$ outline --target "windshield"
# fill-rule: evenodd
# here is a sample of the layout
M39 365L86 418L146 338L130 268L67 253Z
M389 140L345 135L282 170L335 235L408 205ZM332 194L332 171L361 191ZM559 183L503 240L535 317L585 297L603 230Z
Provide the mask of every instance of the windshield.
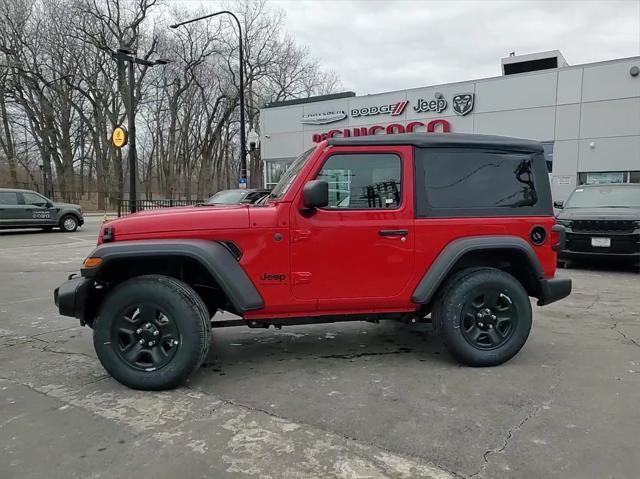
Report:
M315 147L308 150L298 157L283 174L269 196L269 198L281 198L287 191L291 185L306 162L310 157L315 148Z
M577 188L570 197L567 202L566 207L571 208L592 208L601 207L636 208L640 207L640 187L630 186L615 187L597 186L599 187Z
M207 200L206 204L239 204L244 197L248 192L245 190L224 190L215 194Z

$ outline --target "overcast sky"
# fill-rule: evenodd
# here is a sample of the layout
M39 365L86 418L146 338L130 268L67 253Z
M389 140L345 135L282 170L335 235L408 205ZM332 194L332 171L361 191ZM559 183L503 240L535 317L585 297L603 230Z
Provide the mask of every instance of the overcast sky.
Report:
M540 1L506 0L500 1L414 0L267 0L272 7L284 9L286 27L300 45L306 45L323 66L337 72L345 90L354 90L358 95L501 75L500 59L512 51L523 54L555 49L560 50L570 65L640 55L640 0L612 1ZM195 1L206 8L215 6L218 1Z

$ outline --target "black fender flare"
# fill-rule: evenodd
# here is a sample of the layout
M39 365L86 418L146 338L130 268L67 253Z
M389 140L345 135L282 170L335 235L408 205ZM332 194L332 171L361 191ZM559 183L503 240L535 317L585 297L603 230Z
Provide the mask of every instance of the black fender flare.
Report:
M142 259L177 257L189 258L197 262L208 271L212 278L216 281L238 313L265 308L263 299L231 251L220 242L196 239L183 239L179 240L155 240L125 241L101 244L88 256L102 259L102 263L98 267L90 268L83 268L81 272L82 276L91 279L99 279L101 271L112 262L129 258Z
M476 251L484 251L507 250L516 252L524 258L535 277L536 291L535 297L542 299L544 295L547 281L542 267L531 245L521 238L514 236L476 236L457 239L448 244L441 252L426 272L412 294L412 302L419 304L426 304L430 302L438 289L443 283L458 261L466 254Z

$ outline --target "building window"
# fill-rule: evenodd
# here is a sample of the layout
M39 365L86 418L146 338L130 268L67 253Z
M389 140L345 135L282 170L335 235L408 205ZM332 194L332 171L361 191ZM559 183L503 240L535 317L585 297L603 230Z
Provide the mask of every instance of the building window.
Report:
M336 154L327 159L316 179L329 182L329 201L328 208L337 209L390 209L397 208L401 201L401 158L395 154Z
M273 188L278 182L286 170L291 164L293 160L282 160L278 161L269 161L265 162L265 178L266 188Z
M635 183L640 183L640 171L610 171L608 172L582 172L578 173L578 185L603 184Z

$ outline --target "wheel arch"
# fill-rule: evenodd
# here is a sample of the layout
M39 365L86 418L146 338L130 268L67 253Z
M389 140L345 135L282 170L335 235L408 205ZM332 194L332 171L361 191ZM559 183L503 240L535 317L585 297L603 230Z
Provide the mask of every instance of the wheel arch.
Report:
M67 209L68 210L63 210L58 213L58 226L62 227L62 223L65 217L69 216L73 216L77 222L79 227L82 221L80 214L76 211L75 210Z
M449 277L462 269L481 266L494 267L508 272L518 279L530 296L540 298L544 293L543 287L545 280L544 271L532 247L524 239L513 236L479 236L458 239L448 244L441 252L436 259L425 273L412 294L412 301L418 304L429 305L434 299Z
M263 308L264 304L261 296L230 249L219 242L203 240L149 240L147 241L124 241L104 244L97 247L89 256L93 258L99 258L103 261L96 268L82 268L82 276L93 280L97 283L116 284L135 276L150 274L161 274L179 279L192 286L203 300L213 316L216 308L223 305L220 301L226 302L225 308L236 314Z

